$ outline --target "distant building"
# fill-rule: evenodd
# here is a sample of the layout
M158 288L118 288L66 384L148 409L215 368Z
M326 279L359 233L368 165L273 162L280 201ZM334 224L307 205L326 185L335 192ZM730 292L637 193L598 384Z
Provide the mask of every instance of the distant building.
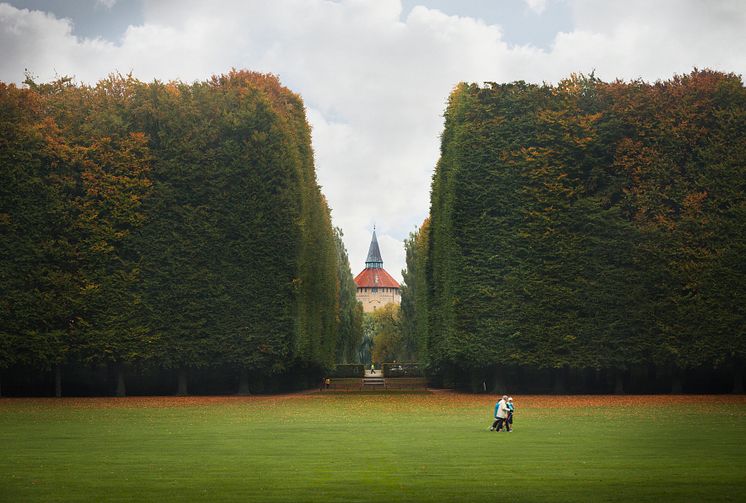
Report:
M384 269L376 234L374 229L364 270L358 274L354 281L357 286L356 299L362 303L364 312L368 313L374 311L378 308L391 303L400 304L401 300L399 283Z

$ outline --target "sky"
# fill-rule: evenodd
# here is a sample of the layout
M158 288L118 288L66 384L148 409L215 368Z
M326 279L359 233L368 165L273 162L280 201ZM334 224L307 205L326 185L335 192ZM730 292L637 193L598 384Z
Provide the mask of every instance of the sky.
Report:
M112 72L131 73L140 80L202 80L235 68L278 74L284 85L303 96L310 122L318 181L331 206L333 223L343 230L353 274L362 271L374 224L386 269L398 280L405 265L403 241L428 215L431 177L438 158L444 111L450 91L460 82L508 82L517 80L554 83L574 73L594 73L603 80L664 79L702 67L740 74L746 73L746 0L222 0L14 0L0 4L0 81L22 83L26 69L41 82L60 76L73 76L77 82L94 83Z

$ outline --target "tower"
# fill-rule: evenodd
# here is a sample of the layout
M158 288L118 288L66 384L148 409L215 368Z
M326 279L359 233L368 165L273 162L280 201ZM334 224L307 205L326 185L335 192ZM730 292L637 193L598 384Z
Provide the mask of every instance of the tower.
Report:
M367 258L365 262L365 268L355 278L357 289L356 298L362 303L364 312L368 313L374 311L378 308L391 303L400 304L401 300L399 283L383 268L383 261L374 228Z

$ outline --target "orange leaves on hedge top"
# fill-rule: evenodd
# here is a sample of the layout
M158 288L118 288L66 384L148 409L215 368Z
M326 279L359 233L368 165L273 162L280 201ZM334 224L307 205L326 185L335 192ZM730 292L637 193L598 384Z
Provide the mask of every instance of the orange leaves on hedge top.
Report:
M699 192L694 192L690 193L685 196L682 204L684 211L692 213L698 213L702 208L702 203L707 199L708 195L708 191L701 191Z
M172 97L176 98L180 96L181 92L177 84L173 82L170 82L164 85L164 87L165 91Z

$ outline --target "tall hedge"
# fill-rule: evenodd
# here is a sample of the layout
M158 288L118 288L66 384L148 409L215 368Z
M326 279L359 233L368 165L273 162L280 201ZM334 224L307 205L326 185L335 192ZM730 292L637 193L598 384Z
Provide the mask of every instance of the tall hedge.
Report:
M401 292L401 327L404 350L403 361L427 361L427 348L428 320L426 267L429 225L429 218L425 220L418 230L412 233L404 242L406 257L406 268L402 271L403 281Z
M275 76L235 70L202 82L143 83L129 76L114 75L92 86L72 84L69 79L41 85L28 80L26 88L0 85L2 132L2 206L0 210L3 299L0 368L22 364L35 369L47 369L67 361L80 365L110 365L117 370L123 393L122 368L153 366L180 371L182 392L186 392L188 370L219 366L233 371L245 390L250 375L272 376L284 372L317 373L336 362L340 305L339 269L350 268L335 239L328 206L316 182L309 128L301 98L282 86Z
M425 276L428 290L428 361L433 372L485 376L486 370L514 366L565 369L591 368L624 371L633 365L652 364L673 369L733 367L738 373L746 353L746 270L738 257L746 244L746 170L746 92L738 76L710 71L696 71L665 82L604 83L592 76L574 76L555 85L507 84L460 84L450 96L442 138L441 155L433 178L429 238Z
M338 329L339 338L337 344L337 350L336 359L337 363L350 364L357 360L357 351L362 341L363 335L362 325L363 321L363 310L362 305L356 298L357 288L350 269L348 256L343 241L343 234L341 229L335 227L334 233L337 255L337 279L339 286Z

